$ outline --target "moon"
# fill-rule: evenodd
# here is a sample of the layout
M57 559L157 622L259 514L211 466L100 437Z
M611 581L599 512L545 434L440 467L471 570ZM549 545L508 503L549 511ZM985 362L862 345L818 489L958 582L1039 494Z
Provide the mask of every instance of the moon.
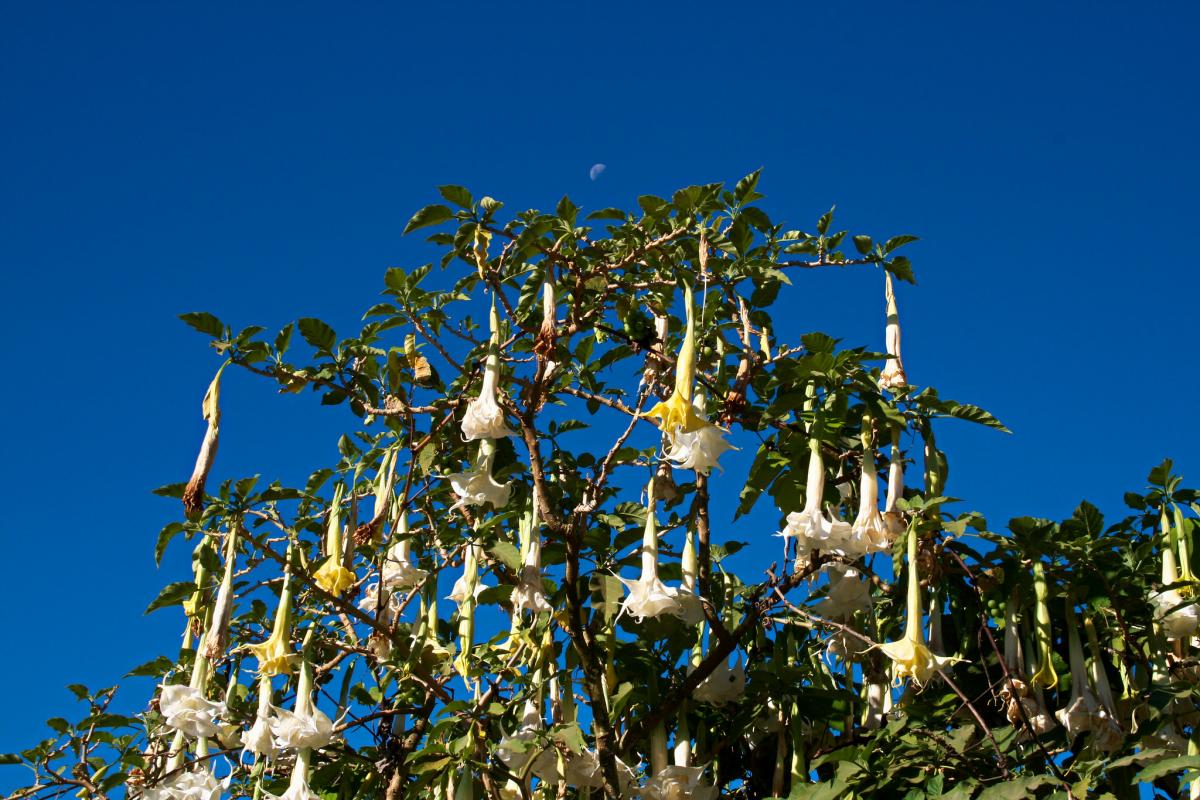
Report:
M590 180L595 181L606 169L606 165L603 163L596 163L589 169L588 173Z

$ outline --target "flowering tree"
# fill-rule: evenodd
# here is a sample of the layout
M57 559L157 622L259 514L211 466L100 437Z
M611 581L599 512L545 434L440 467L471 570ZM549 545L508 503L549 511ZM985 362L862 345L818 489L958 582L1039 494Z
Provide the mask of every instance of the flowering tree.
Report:
M236 331L207 312L182 317L211 341L221 363L202 403L207 429L192 479L157 491L182 500L181 518L158 534L155 557L181 539L194 546L194 574L165 587L150 607L183 609L183 648L133 670L160 680L143 713L130 717L111 712L115 689L70 688L86 706L79 720L50 719L55 736L0 761L29 766L35 778L11 797L267 798L427 798L1004 797L1137 797L1139 781L1173 796L1200 788L1186 771L1198 767L1193 540L1197 498L1164 463L1150 472L1148 492L1126 494L1131 515L1109 526L1088 502L1062 523L1020 516L998 534L978 514L952 512L935 427L948 417L1005 430L988 412L911 385L903 362L894 282L914 280L901 235L882 241L834 230L831 211L808 233L778 225L757 205L757 172L728 190L718 183L638 199L639 212L605 209L585 216L565 197L554 211L503 216L502 203L451 185L407 224L444 250L439 281L432 265L386 272L386 300L369 308L362 331L344 339L320 319L302 318L268 339L257 325ZM246 369L290 393L310 389L351 412L336 462L317 468L302 488L230 476L215 484L224 369ZM880 271L886 352L847 349L819 332L788 343L771 336L806 270L839 266ZM782 556L757 577L734 575L725 565L742 543L714 540L710 501L739 515L772 506L778 524L747 536L780 536ZM746 474L713 473L731 446L754 454Z

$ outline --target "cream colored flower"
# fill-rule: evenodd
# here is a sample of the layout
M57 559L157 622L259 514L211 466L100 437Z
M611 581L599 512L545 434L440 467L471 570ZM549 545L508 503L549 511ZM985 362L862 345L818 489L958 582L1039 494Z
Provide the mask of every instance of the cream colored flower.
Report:
M288 789L281 795L272 795L268 793L263 793L272 800L320 800L321 795L313 792L306 781L297 781L293 780L289 785Z
M693 767L668 766L657 773L642 787L641 795L648 800L716 800L719 789L704 782L704 767Z
M1176 589L1165 589L1151 596L1150 601L1156 608L1155 618L1161 625L1166 636L1170 639L1188 639L1195 635L1200 625L1200 611L1194 603L1189 603L1190 597L1185 598L1184 592L1190 593L1191 587L1187 586L1183 591ZM1180 583L1180 578L1175 554L1168 541L1162 549L1162 582L1165 588ZM1164 537L1168 537L1167 516L1163 513Z
M901 333L891 274L885 271L885 293L887 306L886 346L889 357L880 376L880 387L894 392L905 389L908 384L901 356Z
M411 589L421 584L427 576L428 572L414 565L411 555L411 541L406 512L400 511L392 540L386 555L382 571L382 581L388 589L395 591Z
M849 558L857 558L870 553L883 551L890 548L893 540L892 526L886 524L878 508L878 482L870 431L869 418L864 418L864 429L863 438L864 448L860 489L860 508L848 539L837 551Z
M225 704L206 700L200 690L186 685L176 684L163 686L159 701L160 708L167 726L188 736L196 738L214 737L219 731L219 725L214 721L225 713Z
M218 781L209 769L201 767L177 772L156 786L144 788L142 796L146 800L219 800L228 788L233 774L222 781Z
M858 570L843 564L829 563L821 569L828 575L829 585L825 597L814 606L814 611L821 616L833 620L848 620L857 611L869 611L872 605L871 595L867 584Z
M804 510L791 513L787 516L785 529L776 535L786 538L795 538L798 555L803 556L815 551L837 552L844 548L850 537L851 527L848 523L828 517L823 509L823 496L825 483L824 466L817 440L809 439L810 452Z
M721 705L734 700L742 695L745 688L746 676L740 653L734 666L730 667L728 661L723 661L717 665L716 669L697 686L692 695L692 700L711 705Z
M648 492L649 496L646 521L641 552L642 572L641 577L635 581L619 578L629 592L622 604L621 614L628 613L639 622L646 618L666 614L678 617L686 623L695 616L696 604L691 602L681 602L679 591L662 583L657 574L657 530L654 509L655 504L654 483L652 478Z
M532 701L527 701L524 708L521 725L514 733L503 736L496 748L496 754L513 773L520 775L528 766L530 773L553 780L557 771L557 758L555 749L537 741L544 730L544 723L536 703Z
M667 429L668 448L663 456L680 468L693 470L700 474L707 475L714 466L721 470L718 460L722 453L730 449L738 450L725 440L726 430L715 425L707 424L697 430L686 432L679 429ZM700 392L696 392L693 401L698 418L704 419L704 395Z
M908 533L908 579L906 632L904 637L897 641L879 645L880 649L893 661L894 681L897 684L910 677L918 687L925 685L932 677L949 665L963 659L935 655L926 644L922 621L917 532L914 526Z
M480 445L479 457L476 464L470 470L446 476L460 500L453 507L468 506L478 506L487 503L498 509L507 505L510 497L511 487L510 483L501 484L495 481L491 473L494 456L494 442L490 439L482 439Z
M271 731L275 738L275 745L278 750L308 748L317 749L327 746L334 738L334 724L324 713L311 705L310 700L304 713L294 713L277 707L273 709L274 715L270 722Z
M269 695L267 695L267 711L262 711L262 703L253 723L243 736L243 752L250 752L257 756L267 758L273 758L278 753L271 730L271 719L269 701Z
M491 333L480 394L468 404L461 426L464 438L468 441L482 439L496 439L516 435L506 424L504 414L497 401L497 387L499 371L499 321L494 302L490 314Z

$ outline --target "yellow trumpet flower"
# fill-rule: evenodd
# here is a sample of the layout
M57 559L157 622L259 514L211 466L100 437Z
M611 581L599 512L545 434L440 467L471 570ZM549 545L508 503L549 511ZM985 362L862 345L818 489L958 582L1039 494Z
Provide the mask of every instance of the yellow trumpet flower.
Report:
M279 604L275 617L271 636L263 643L250 646L250 650L259 663L259 675L272 676L282 674L289 674L299 656L290 650L291 627L291 595L290 552L289 565L285 570Z
M895 663L895 680L897 684L907 677L912 679L918 686L922 686L945 667L963 659L935 655L927 646L922 623L922 610L918 561L917 532L915 526L908 530L908 562L909 568L908 581L906 633L901 640L880 645L880 649Z
M671 433L677 432L691 433L702 429L711 424L696 414L692 403L695 372L695 331L693 293L690 287L685 285L686 325L686 333L676 361L676 383L674 392L664 401L660 402L642 415L648 417L658 417L661 430Z
M354 573L342 566L343 550L343 539L341 525L341 505L344 494L344 487L339 483L335 489L329 516L326 539L328 560L312 576L319 587L336 598L340 598L343 592L356 581Z

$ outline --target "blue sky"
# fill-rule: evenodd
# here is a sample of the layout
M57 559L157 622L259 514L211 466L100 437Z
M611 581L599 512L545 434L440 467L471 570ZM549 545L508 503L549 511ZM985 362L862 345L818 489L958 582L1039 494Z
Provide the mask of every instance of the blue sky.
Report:
M1015 431L1012 436L950 423L938 434L952 461L949 491L1000 525L1015 514L1065 517L1084 496L1116 515L1123 490L1141 488L1148 470L1166 455L1198 479L1192 319L1198 283L1190 242L1198 210L1196 7L1165 2L1133 14L1126 4L706 4L458 4L454 8L304 4L4 4L0 10L0 256L7 390L0 395L5 558L0 560L1 684L8 689L0 752L39 738L45 717L75 713L65 683L114 684L126 669L176 647L178 613L140 614L161 584L187 576L183 547L155 569L153 536L179 509L148 490L188 477L203 430L199 401L217 363L202 339L175 319L181 311L208 309L232 324L277 326L297 316L320 316L347 332L377 296L386 267L423 263L427 247L399 235L406 219L445 183L459 183L518 208L551 206L565 192L586 208L633 204L637 195L741 176L761 166L769 213L806 229L834 202L844 227L877 235L918 234L910 253L921 285L899 290L909 379L991 409ZM293 481L333 455L346 412L321 408L313 395L278 397L264 381L228 374L217 477L257 472ZM799 332L820 329L858 345L882 346L882 306L877 273L843 270L803 275L784 300ZM746 540L771 533L741 525L733 533ZM593 183L587 169L599 161L609 168Z

